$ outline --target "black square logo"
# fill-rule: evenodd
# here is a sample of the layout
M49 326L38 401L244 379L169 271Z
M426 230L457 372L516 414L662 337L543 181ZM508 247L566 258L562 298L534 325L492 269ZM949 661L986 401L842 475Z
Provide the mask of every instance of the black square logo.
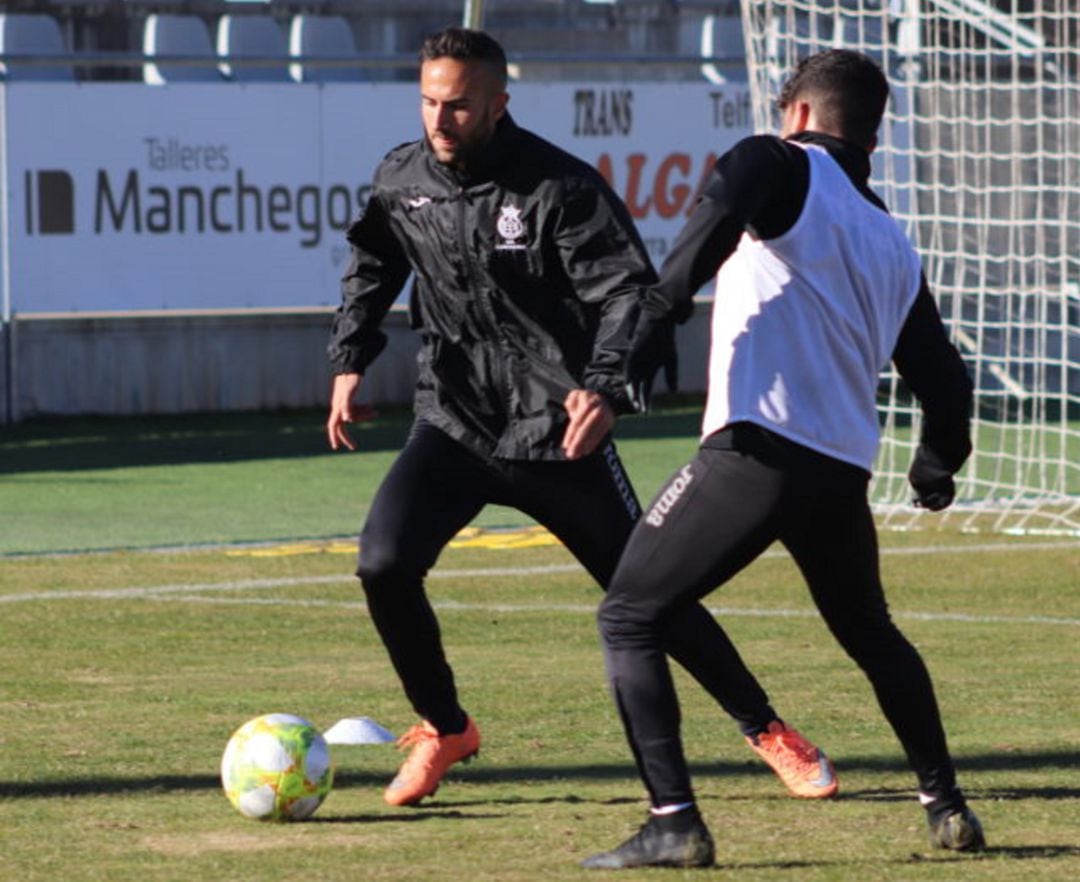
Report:
M60 170L43 170L36 173L36 187L27 187L27 218L29 231L34 232L34 203L36 200L37 214L36 232L40 234L71 234L75 232L74 207L74 183L70 173Z

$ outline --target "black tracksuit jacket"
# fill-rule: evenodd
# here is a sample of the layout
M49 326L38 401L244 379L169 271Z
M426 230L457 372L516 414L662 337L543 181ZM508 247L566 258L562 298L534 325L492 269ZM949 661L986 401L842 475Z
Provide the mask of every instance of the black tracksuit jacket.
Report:
M502 117L491 140L465 176L436 160L424 138L393 149L378 167L366 211L347 231L353 257L342 283L342 303L335 316L328 353L334 373L363 372L386 344L380 323L412 271L416 275L410 298L410 323L422 335L415 414L485 456L521 460L559 460L567 416L562 404L569 390L582 387L602 393L619 413L631 410L625 391L625 361L642 294L658 279L625 207L594 168Z

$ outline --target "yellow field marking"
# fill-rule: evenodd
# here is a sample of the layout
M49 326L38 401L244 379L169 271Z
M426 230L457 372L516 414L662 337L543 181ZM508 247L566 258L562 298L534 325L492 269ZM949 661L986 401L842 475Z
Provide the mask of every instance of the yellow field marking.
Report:
M459 533L448 545L452 548L483 548L495 550L527 548L560 545L559 540L544 527L536 526L522 529L493 531L476 528L467 528Z
M235 549L226 551L226 556L272 558L300 555L325 554L355 554L357 547L355 542L335 541L327 542L320 542L290 543L280 545Z
M526 528L492 530L475 527L467 527L460 531L449 544L449 548L483 548L491 550L500 550L554 546L560 545L560 541L544 527L535 526ZM355 554L358 548L355 541L333 540L288 543L277 545L241 548L226 551L226 556L270 558L319 554Z

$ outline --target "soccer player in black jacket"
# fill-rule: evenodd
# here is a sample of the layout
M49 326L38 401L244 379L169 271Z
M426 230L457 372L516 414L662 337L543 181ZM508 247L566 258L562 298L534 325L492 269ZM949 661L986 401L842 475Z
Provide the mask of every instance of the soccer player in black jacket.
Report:
M409 313L422 338L413 432L379 490L360 536L359 571L371 616L414 708L422 719L401 740L413 750L384 794L390 805L414 804L434 792L447 768L479 750L480 733L461 707L423 580L447 542L489 503L517 507L551 530L601 585L606 585L641 509L610 438L616 412L631 410L626 388L626 356L643 297L657 279L624 206L593 168L515 125L506 112L506 58L499 44L481 32L451 28L426 40L421 52L421 108L426 137L392 150L378 168L366 212L347 232L353 251L328 351L335 376L327 428L331 446L354 448L346 429L363 373L386 343L379 325L411 272L416 274ZM830 796L837 787L831 764L814 746L778 721L765 695L711 615L698 603L680 612L678 640L666 648L738 722L754 747L798 796Z
M707 403L699 452L673 479L638 523L599 609L599 622L612 691L651 803L650 819L630 841L583 862L589 869L655 865L705 866L714 860L714 845L696 807L680 739L678 704L662 649L677 626L672 616L726 582L778 539L794 557L830 630L866 675L916 774L934 845L959 850L982 848L982 829L958 788L931 682L920 656L891 621L879 577L876 536L866 492L879 438L875 397L879 372L891 359L919 401L924 415L921 439L909 476L919 504L937 511L954 499L953 475L968 457L971 384L957 350L949 343L914 249L867 185L870 155L889 91L885 77L873 61L852 51L833 50L804 59L781 92L782 135L746 138L719 159L695 210L674 246L635 338L631 360L634 381L647 382L653 369L649 348L671 317L686 313L692 294L716 273Z

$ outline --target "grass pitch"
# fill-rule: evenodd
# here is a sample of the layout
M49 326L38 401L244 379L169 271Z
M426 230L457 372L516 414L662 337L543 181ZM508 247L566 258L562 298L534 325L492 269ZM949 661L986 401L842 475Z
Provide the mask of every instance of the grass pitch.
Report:
M378 418L351 428L359 451L330 453L324 431L325 413L233 414L117 419L44 420L0 428L0 555L208 544L356 535L376 488L406 439L412 416L403 410L390 410ZM693 454L701 409L690 404L647 418L626 418L619 427L619 450L643 500L651 496L668 474ZM478 523L490 526L527 522L517 511L493 507L481 515Z
M318 541L177 551L130 550L54 555L42 551L156 544L165 531L173 544L344 533L360 521L367 485L354 473L378 463L274 449L282 437L265 438L267 457L237 453L233 461L190 452L212 442L202 433L165 451L159 426L142 464L72 459L60 470L51 457L1 480L7 557L0 560L0 708L0 820L7 874L27 880L252 880L296 875L318 880L582 879L577 861L628 836L644 818L646 804L605 689L593 614L599 591L560 546L467 543L447 550L429 584L465 705L480 724L484 743L478 760L455 768L436 796L417 809L391 809L380 797L400 758L391 745L336 747L337 786L310 822L283 826L248 821L233 811L221 792L216 769L229 734L249 717L276 710L304 715L324 729L343 716L367 715L398 733L415 721L361 603L348 542ZM926 532L882 535L884 576L894 615L931 667L962 783L985 825L991 849L977 856L946 854L929 849L910 774L862 676L826 634L790 561L775 551L707 599L784 716L831 753L841 780L841 796L824 804L794 800L744 746L738 732L687 678L677 675L684 711L684 733L703 813L718 842L717 870L624 872L619 878L731 878L793 882L821 880L1059 880L1080 878L1080 789L1077 784L1080 547L1076 543ZM694 447L674 418L651 438L629 438L620 446L643 497ZM228 470L243 467L253 495L269 484L300 513L305 529L287 533L288 517L257 530ZM96 494L106 495L97 508L97 529L76 535L68 506L92 520ZM148 514L158 505L174 500L173 532L160 530ZM20 504L41 514L12 539ZM42 447L87 443L58 431ZM191 516L214 514L234 535ZM38 441L24 436L17 447L25 458ZM123 474L127 494L110 482Z

